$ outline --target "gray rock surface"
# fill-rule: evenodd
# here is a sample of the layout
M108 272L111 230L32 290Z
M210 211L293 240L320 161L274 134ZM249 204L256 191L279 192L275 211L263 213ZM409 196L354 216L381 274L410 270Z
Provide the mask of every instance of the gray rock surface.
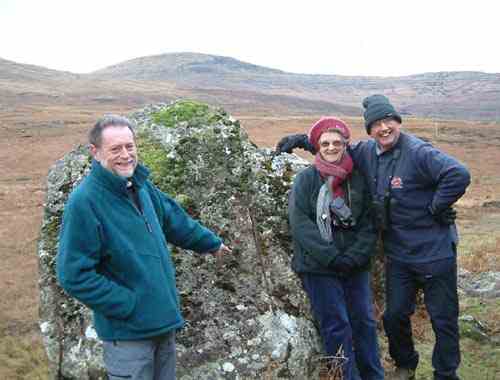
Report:
M150 106L132 115L138 126L139 157L152 171L152 180L163 190L174 196L193 216L222 236L227 244L233 247L233 255L225 257L222 263L217 263L212 256L201 256L175 248L173 253L182 308L187 324L178 334L178 378L183 380L194 379L317 379L317 360L320 353L320 342L309 313L309 305L297 279L290 269L290 239L286 215L287 197L294 174L308 163L293 155L273 156L269 150L259 149L252 144L238 122L221 110L197 103L182 101L166 105ZM79 147L54 165L49 172L47 197L38 251L40 266L40 326L49 359L52 376L67 379L104 379L101 345L92 326L91 314L87 308L67 296L59 287L54 276L54 265L57 248L57 238L63 207L69 193L88 172L90 160L85 148Z
M480 321L471 315L460 315L459 319L460 337L467 337L480 342L489 342L490 338L488 334L488 329L483 322Z
M488 298L496 298L500 297L500 272L491 271L479 273L472 273L465 270L460 270L458 276L458 286L466 295Z

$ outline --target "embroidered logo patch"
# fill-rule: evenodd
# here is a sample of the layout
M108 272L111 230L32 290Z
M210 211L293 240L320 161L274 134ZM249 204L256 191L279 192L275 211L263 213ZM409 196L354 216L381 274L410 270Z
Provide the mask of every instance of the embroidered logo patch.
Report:
M391 188L394 189L402 189L403 187L403 182L401 178L402 177L393 177L391 181Z

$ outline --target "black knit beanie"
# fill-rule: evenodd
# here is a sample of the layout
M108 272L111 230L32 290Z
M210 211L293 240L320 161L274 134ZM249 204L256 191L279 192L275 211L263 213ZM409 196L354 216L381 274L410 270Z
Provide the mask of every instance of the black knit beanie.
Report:
M366 97L363 101L363 106L365 109L364 115L365 125L365 129L369 135L371 131L371 125L375 122L382 119L389 118L393 118L402 124L402 119L400 115L391 104L386 96L377 94Z

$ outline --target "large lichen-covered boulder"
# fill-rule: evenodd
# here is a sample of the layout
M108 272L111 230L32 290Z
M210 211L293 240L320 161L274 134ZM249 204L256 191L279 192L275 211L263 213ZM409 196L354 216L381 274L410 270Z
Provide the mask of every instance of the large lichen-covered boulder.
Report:
M130 116L138 124L137 135L140 160L151 169L153 182L161 189L175 197L191 215L216 232L234 249L219 263L211 256L202 256L173 247L173 254L182 309L187 325L177 334L178 379L302 379L317 378L320 347L318 335L309 315L309 306L297 278L290 270L290 239L286 213L288 193L295 173L308 163L294 156L285 154L275 157L267 149L259 149L251 143L239 123L223 111L196 102L181 101L170 104L150 106ZM102 361L102 347L92 326L91 312L84 306L66 295L57 283L54 270L58 233L65 201L71 191L89 171L90 159L85 147L79 147L56 163L49 172L47 198L38 251L40 264L40 326L50 362L53 377L68 379L92 379L105 378Z

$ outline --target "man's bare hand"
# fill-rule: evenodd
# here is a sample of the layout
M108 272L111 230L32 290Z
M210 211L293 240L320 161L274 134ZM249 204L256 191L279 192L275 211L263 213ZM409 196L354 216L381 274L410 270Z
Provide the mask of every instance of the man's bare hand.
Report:
M223 256L226 254L230 254L232 253L232 249L223 244L221 244L220 248L216 251L213 254L215 258L219 261L222 260Z

